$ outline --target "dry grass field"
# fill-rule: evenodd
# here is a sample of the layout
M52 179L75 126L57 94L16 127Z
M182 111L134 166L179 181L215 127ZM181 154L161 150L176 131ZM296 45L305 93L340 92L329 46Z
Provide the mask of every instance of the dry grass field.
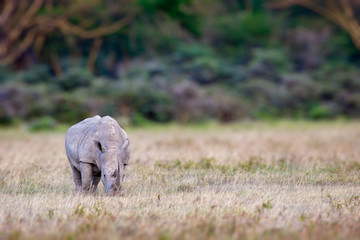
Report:
M127 169L121 196L105 196L102 184L95 195L78 195L73 193L74 188L69 164L64 151L64 133L30 133L20 130L0 130L0 239L202 239L358 239L360 235L360 122L305 123L280 122L275 124L257 123L246 123L227 126L209 126L202 128L191 127L183 128L172 126L127 130L132 144L131 162Z

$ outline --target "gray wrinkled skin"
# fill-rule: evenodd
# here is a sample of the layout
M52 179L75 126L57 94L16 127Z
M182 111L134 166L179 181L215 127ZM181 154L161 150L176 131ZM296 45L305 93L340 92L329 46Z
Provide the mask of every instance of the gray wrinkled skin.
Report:
M106 116L101 118L100 115L85 119L69 128L66 134L65 143L66 152L71 166L75 187L75 191L86 192L91 192L95 191L101 178L105 188L106 193L114 194L112 193L120 192L124 176L124 170L129 161L130 155L130 143L126 133L113 118Z

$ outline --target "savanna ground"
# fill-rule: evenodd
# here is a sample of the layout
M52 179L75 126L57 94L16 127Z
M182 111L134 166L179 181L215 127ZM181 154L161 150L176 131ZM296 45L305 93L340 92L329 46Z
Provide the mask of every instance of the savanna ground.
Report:
M263 123L245 123L227 126L188 127L184 128L171 126L140 129L127 129L132 145L131 161L126 171L124 190L121 196L105 196L102 183L96 195L77 195L73 193L74 188L70 168L64 150L64 133L30 133L20 130L0 130L0 239L36 239L40 238L71 239L85 238L92 239L242 239L358 239L360 235L360 122L304 123L282 122L273 124Z

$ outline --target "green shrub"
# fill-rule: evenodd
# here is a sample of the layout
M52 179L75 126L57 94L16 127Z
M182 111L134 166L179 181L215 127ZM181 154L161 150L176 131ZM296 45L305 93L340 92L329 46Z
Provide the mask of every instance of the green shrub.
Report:
M192 60L199 57L214 57L215 53L213 49L205 44L189 43L185 43L187 44L179 44L176 51L173 56L176 62L180 62L185 61Z
M193 0L174 0L170 1L164 0L138 0L138 4L142 9L148 15L152 18L155 18L157 13L161 12L162 14L166 14L170 19L175 20L185 29L193 34L198 36L200 33L200 24L198 15L193 12L186 10L193 5Z
M31 86L18 82L10 82L3 85L0 89L0 118L5 120L7 122L9 118L21 118L28 119L38 114L33 114L35 109L36 112L42 112L42 107L34 108L41 99L44 98L46 89L42 89L41 87L32 85Z
M35 65L37 66L32 66L31 68L24 70L18 73L15 77L18 81L28 84L49 83L51 81L52 77L50 74L50 70L48 66L44 65Z
M207 84L217 82L225 82L231 79L232 74L232 70L226 60L215 57L200 56L194 59L186 64L186 69L195 81L202 84Z
M287 95L286 90L280 87L275 83L271 81L261 78L252 78L243 83L238 85L238 88L241 94L246 98L250 99L256 105L253 107L266 105L269 106L274 106L272 105L282 106L285 102Z
M151 125L151 121L150 121L146 118L140 113L139 112L135 112L134 114L133 112L131 119L131 123L135 126L147 126Z
M173 120L175 113L174 100L167 90L158 88L145 80L139 79L124 79L119 83L114 86L114 90L112 94L112 100L119 110L119 114L125 117L130 117L136 113L145 118L151 121L162 122L167 122Z
M0 66L0 84L2 84L9 81L13 79L14 75L14 73L10 73L12 72L7 68L1 65Z
M212 116L216 119L223 123L234 121L245 118L251 115L251 109L250 105L248 101L237 94L231 89L222 87L221 86L216 86L207 88L208 95L211 99L211 103L209 111L211 111L213 115Z
M164 91L157 91L154 89L150 89L145 92L140 96L141 100L138 108L138 112L148 119L153 121L162 122L168 122L174 119L175 112L174 109L174 101L169 93Z
M258 48L253 50L253 56L249 64L249 67L252 72L256 72L257 75L273 77L282 72L291 70L292 65L287 54L285 50L281 49L272 49Z
M311 119L317 120L322 119L328 119L334 116L334 110L331 105L321 104L315 104L311 106L308 113L308 117Z
M151 24L146 21L138 21L130 30L132 36L129 40L129 49L131 54L136 55L148 55L156 53L167 54L174 51L179 41L180 36L174 36L174 32L180 33L182 30L180 26L174 21L169 20L167 21L159 21L157 25ZM161 30L163 29L172 29L172 32Z
M58 94L54 96L53 97L53 101L54 107L53 112L54 112L53 116L60 122L67 123L75 123L85 118L89 117L91 112L89 111L89 107L87 106L86 101L87 100L78 93L73 93L75 94Z
M80 68L71 68L57 78L57 83L61 90L66 91L72 91L78 88L84 87L88 87L92 84L91 83L94 78L92 74L86 69Z
M234 14L230 14L218 17L214 19L213 28L215 32L214 41L215 44L230 45L238 46L242 45L246 45L255 46L261 44L265 45L271 35L272 28L272 24L270 16L267 13L259 11L260 12L239 12Z
M30 122L29 126L29 130L32 131L36 132L37 131L45 131L54 130L56 126L56 122L53 118L48 116L45 116L34 120Z

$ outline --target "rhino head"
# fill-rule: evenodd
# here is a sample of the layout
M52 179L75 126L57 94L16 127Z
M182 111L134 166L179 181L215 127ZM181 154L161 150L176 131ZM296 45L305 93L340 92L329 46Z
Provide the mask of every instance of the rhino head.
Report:
M101 179L104 185L106 193L113 194L121 191L124 175L124 171L126 166L128 162L129 154L129 140L127 137L125 141L121 147L117 146L106 145L96 141L95 144L99 151L99 160L101 168Z

